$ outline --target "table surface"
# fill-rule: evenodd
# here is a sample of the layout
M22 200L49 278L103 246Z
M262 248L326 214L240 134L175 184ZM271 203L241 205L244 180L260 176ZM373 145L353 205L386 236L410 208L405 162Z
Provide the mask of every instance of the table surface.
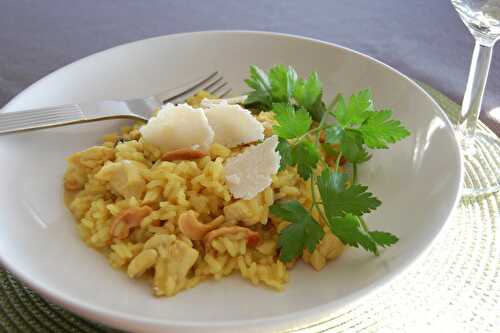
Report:
M35 81L58 68L82 57L113 46L148 37L187 31L230 29L275 31L308 36L343 45L370 55L394 67L410 77L427 83L444 92L456 101L460 101L464 90L473 46L473 39L452 8L449 0L391 0L377 1L367 0L267 1L263 0L243 1L199 1L191 0L179 1L157 0L140 1L130 0L38 0L0 0L0 106ZM488 83L481 118L498 135L500 131L500 109L492 113L493 108L500 107L500 53L493 57L492 70Z

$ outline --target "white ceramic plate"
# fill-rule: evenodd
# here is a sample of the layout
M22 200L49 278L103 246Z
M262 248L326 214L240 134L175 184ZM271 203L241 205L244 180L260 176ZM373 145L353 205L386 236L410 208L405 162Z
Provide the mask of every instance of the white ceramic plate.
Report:
M154 298L147 285L127 278L125 274L110 268L103 256L85 246L77 234L74 221L63 205L62 180L66 165L64 156L98 143L101 135L116 129L126 121L109 121L0 137L0 260L8 269L43 296L87 318L115 327L133 331L158 332L168 330L185 332L260 331L264 328L283 328L315 319L376 289L402 271L427 248L443 226L458 199L461 185L461 156L449 122L435 102L413 82L388 66L352 50L316 40L279 34L251 32L201 32L158 37L121 46L90 56L65 67L40 80L13 99L2 111L102 99L136 97L158 91L217 68L237 93L246 91L243 81L251 63L266 68L278 63L292 64L302 76L313 70L319 71L328 98L339 92L346 94L368 87L373 90L376 106L392 108L396 115L412 131L412 136L386 151L377 151L372 159L361 171L361 179L384 203L368 220L369 225L399 234L400 242L377 257L356 249L349 249L341 258L318 273L302 265L293 270L285 291L281 293L254 286L236 276L217 282L209 282L171 298Z

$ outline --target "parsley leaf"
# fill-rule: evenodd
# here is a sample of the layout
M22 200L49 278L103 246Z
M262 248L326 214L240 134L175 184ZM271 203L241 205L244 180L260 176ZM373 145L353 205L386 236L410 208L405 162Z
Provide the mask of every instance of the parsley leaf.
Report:
M370 193L366 191L367 187L356 184L348 188L346 186L348 177L345 173L334 172L326 168L318 178L318 187L322 201L328 225L334 235L335 235L345 244L356 247L361 247L376 254L378 253L377 244L384 246L390 245L397 241L386 233L375 232L375 237L364 228L359 216L375 209L382 203Z
M363 146L363 137L356 131L348 129L344 131L342 136L340 140L340 149L342 153L349 162L357 163L361 163L366 161L370 159L371 157L367 150Z
M347 113L349 116L349 123L352 125L357 125L362 124L369 115L373 110L373 106L372 95L371 90L365 89L355 94L350 97L349 102L347 106Z
M339 98L336 105L334 114L341 128L345 130L354 130L353 126L360 126L355 130L359 131L360 137L351 133L347 135L347 131L342 138L339 138L342 134L341 130L337 132L336 140L344 140L341 144L345 150L343 153L349 161L355 162L359 162L368 158L368 153L362 147L364 143L370 148L388 148L387 143L394 143L406 137L411 133L397 120L391 119L392 113L390 110L383 110L376 113L373 109L372 92L369 89L358 92L350 97L347 104L342 96Z
M320 158L320 154L316 145L311 142L307 140L304 140L294 146L293 151L293 158L297 165L297 170L299 174L304 180L308 180L312 174Z
M296 111L293 106L289 104L279 103L274 103L273 106L273 111L275 114L275 118L279 125L273 126L273 131L280 137L286 139L290 139L297 138L305 134L311 128L312 121L309 115L305 110L301 108Z
M369 233L374 241L379 245L383 247L390 246L398 242L398 237L388 232L378 231L370 231Z
M278 151L281 157L279 171L281 171L285 169L288 165L292 166L295 165L295 161L292 150L292 146L290 145L286 139L280 138L279 137L279 142L276 150Z
M366 161L370 159L371 157L367 150L363 146L363 138L360 133L356 130L350 129L344 130L340 125L334 125L325 129L325 139L326 143L333 144L340 144L340 150L347 161L354 163L361 163Z
M270 208L270 213L278 217L292 223L280 232L279 237L278 244L281 249L280 258L283 262L288 262L302 255L304 248L306 248L312 253L324 235L324 231L305 208L297 201L288 201L290 202L275 203Z
M317 72L311 72L307 80L302 79L298 79L296 83L295 88L293 92L293 96L295 100L298 104L306 109L314 120L319 122L326 111L326 107L322 99L323 86L320 80Z
M325 129L325 139L326 143L333 144L341 143L340 142L344 135L344 130L341 126L337 125L333 125L332 127L329 127Z
M378 112L371 112L369 116L359 129L360 132L367 146L371 148L388 148L387 143L394 143L410 135L408 130L398 120L390 119L392 114L391 110L383 110Z
M325 104L322 100L320 96L314 104L309 108L307 110L311 116L315 121L320 122L323 117L323 115L327 110Z
M250 66L250 78L245 81L248 86L253 89L248 95L245 104L248 105L256 105L263 109L267 110L271 108L272 103L284 103L297 105L305 109L311 116L315 120L319 122L323 114L326 110L326 107L322 100L322 94L323 88L317 72L311 73L307 79L299 79L295 70L291 66L277 65L269 69L268 73L255 66Z
M320 80L317 72L311 72L307 80L302 79L298 79L296 83L295 88L293 92L293 96L299 105L307 109L313 107L316 102L321 98L322 94L322 84Z
M371 91L367 89L368 90L363 90L355 94L350 97L348 103L346 103L344 98L341 95L338 99L335 109L334 114L338 122L341 126L345 128L351 126L357 125L361 125L369 116L373 110L373 104Z
M337 236L344 244L355 247L361 247L370 252L377 253L377 244L369 233L364 230L359 219L359 217L351 214L344 215L346 216L328 219L327 223L333 234Z
M337 99L337 101L334 107L334 110L332 114L336 119L338 123L342 128L346 127L349 123L348 115L347 112L347 108L344 97L340 94Z
M323 148L323 149L326 155L326 156L330 156L337 157L340 152L338 148L333 145L325 143L320 146Z
M255 89L249 93L245 102L247 105L259 103L265 107L270 108L272 104L271 89L271 84L269 79L266 73L261 69L256 66L252 65L250 68L250 78L245 80L245 82L250 88Z
M288 69L283 65L277 65L269 70L269 74L268 75L271 86L271 94L273 102L289 103L292 96L296 81L297 81L297 74L293 68L289 66Z
M356 184L357 164L366 161L371 157L367 148L387 148L388 144L396 142L409 135L408 130L398 121L391 118L392 112L388 110L375 112L371 93L368 89L359 91L346 99L341 95L337 95L327 108L323 100L323 86L316 72L311 73L307 79L298 78L295 69L278 64L266 72L255 66L250 67L250 78L245 81L252 90L248 95L245 104L261 110L274 111L274 117L277 123L273 128L279 139L277 150L281 156L280 171L289 166L296 166L298 174L305 180L312 179L311 184L318 187L322 202L314 200L311 211L316 210L326 218L326 223L331 230L344 244L363 248L378 255L378 246L385 247L397 242L398 238L390 233L382 231L370 231L361 216L375 209L382 203L364 186ZM281 248L280 258L284 261L289 261L302 255L305 247L312 252L324 235L323 229L312 216L310 211L296 201L274 204L271 208L271 213L292 223L280 233L278 243ZM327 164L320 152L321 147L325 155L339 157L353 164L352 185L348 185L350 176L327 167L318 178L313 176L321 159L322 164ZM325 123L324 115L328 113L337 119L334 125ZM319 145L320 135L324 135L325 142ZM311 140L310 135L315 135L315 143ZM313 120L317 122L312 130Z
M328 219L336 217L341 217L347 214L353 214L358 216L376 209L382 203L377 199L371 193L366 191L368 187L356 184L346 189L348 174L336 172L326 168L318 178L318 187L324 207L325 213Z

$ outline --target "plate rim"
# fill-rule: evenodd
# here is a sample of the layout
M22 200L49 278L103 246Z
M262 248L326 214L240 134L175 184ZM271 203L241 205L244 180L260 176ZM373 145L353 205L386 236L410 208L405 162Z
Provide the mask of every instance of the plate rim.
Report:
M253 327L276 325L286 323L292 324L313 317L319 318L325 313L337 310L342 307L366 297L384 286L407 270L422 259L439 237L461 199L464 178L463 171L463 155L453 131L453 126L450 120L439 104L419 85L415 81L391 66L371 56L341 45L311 37L292 34L260 30L201 30L154 36L117 45L91 54L71 62L49 73L25 88L6 103L0 112L14 112L11 105L34 88L53 76L82 61L127 47L147 42L152 40L193 35L226 34L239 34L260 35L305 41L328 46L362 57L390 71L404 79L423 94L435 107L433 111L440 119L444 121L446 130L450 132L453 143L452 147L458 158L459 163L456 167L459 174L458 187L452 204L438 230L420 252L407 262L394 269L393 273L384 276L372 283L352 293L333 300L325 304L281 315L277 315L252 319L213 321L201 321L195 322L180 320L146 318L138 315L133 315L81 301L74 297L52 290L34 279L24 274L13 265L9 265L0 252L0 264L26 285L45 298L63 307L68 310L91 320L100 322L113 327L128 328L127 323L148 327L167 328L167 327L212 329L218 328Z

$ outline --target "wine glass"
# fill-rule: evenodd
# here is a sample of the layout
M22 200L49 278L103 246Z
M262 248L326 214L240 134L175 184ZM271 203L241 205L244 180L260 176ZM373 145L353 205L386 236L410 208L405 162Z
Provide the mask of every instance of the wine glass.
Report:
M500 0L451 0L452 4L475 39L475 44L467 83L457 124L456 133L464 155L465 173L465 195L480 195L500 191L500 166L497 160L488 158L483 151L485 146L490 151L495 150L497 156L500 149L500 144L497 138L481 133L475 133L476 129L489 70L494 45L500 37ZM484 176L477 176L478 169L487 171L489 178Z

